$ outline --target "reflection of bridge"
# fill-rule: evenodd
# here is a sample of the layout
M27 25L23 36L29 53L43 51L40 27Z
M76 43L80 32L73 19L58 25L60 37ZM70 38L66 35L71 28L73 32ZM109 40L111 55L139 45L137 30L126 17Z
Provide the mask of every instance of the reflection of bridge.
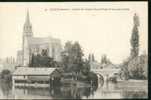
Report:
M106 68L102 69L91 69L91 71L97 74L99 80L100 78L102 79L103 77L103 81L105 81L110 77L114 75L115 73L119 73L120 69L121 68L115 69ZM102 80L100 80L100 81L101 81Z

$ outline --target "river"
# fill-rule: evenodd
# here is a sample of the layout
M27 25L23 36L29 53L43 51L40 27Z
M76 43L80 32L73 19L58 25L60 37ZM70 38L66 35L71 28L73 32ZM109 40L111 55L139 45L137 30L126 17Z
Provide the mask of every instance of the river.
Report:
M11 83L7 82L3 80L0 80L0 99L61 99L59 98L66 99L103 99L114 98L112 99L119 98L117 99L128 98L147 98L148 96L148 84L147 80L137 80L121 81L116 83L106 82L101 86L95 87L85 87L67 86L58 87L48 88L21 88L17 87L15 88L15 92L12 92L12 87Z

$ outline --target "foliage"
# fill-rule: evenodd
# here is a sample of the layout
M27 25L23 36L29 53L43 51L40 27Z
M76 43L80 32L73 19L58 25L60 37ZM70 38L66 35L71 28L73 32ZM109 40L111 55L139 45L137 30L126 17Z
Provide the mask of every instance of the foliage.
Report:
M92 61L95 61L95 58L93 53L92 56Z
M69 72L72 73L72 77L73 76L75 80L84 81L82 82L87 82L91 83L89 82L93 81L97 82L97 75L94 73L90 72L90 61L87 59L83 59L83 55L84 55L80 45L78 42L72 43L69 41L67 42L66 43L64 49L64 51L62 53L62 65L64 66L64 70L65 72ZM94 56L93 57L94 59Z
M138 31L139 21L138 17L135 13L134 18L134 24L132 32L131 40L130 41L132 49L131 50L131 57L133 58L137 56L138 56L139 52L139 35Z
M110 81L114 83L117 83L117 77L115 76L113 76L109 78L109 82Z
M89 72L87 76L87 80L89 83L93 82L93 84L91 85L97 86L98 84L98 80L97 75L93 72Z
M48 54L47 50L42 50L41 54L37 54L37 55L32 54L31 62L30 62L29 66L32 67L58 67L59 66L58 62L54 61L54 59L48 56Z
M139 79L147 79L147 73L148 75L147 68L147 55L143 55L145 54L141 55L137 57L136 57L129 62L128 67L129 74L130 78Z
M147 55L146 54L142 54L142 55L136 57L132 59L133 58L129 58L127 61L123 62L122 68L122 72L124 73L120 73L127 79L129 78L132 79L147 79L148 77L148 64L147 66L148 62Z
M76 41L73 45L72 50L72 57L73 57L72 61L73 59L72 63L73 61L72 67L75 72L80 72L82 69L83 65L83 61L82 56L83 58L83 52L81 48L79 43L77 42Z
M103 56L102 54L101 63L102 64L110 64L111 62L107 57L107 55L105 53Z
M88 59L90 62L94 62L95 60L94 54L89 54Z
M129 58L125 60L121 66L121 71L120 75L121 79L128 80L129 78L129 77L128 64L130 60L129 59Z
M79 73L77 77L78 80L83 82L91 84L95 86L97 86L98 80L98 79L97 75L93 72L89 72L91 71L87 72L87 74Z
M138 16L135 14L133 18L134 22L134 24L132 32L131 41L130 39L131 47L132 47L131 50L131 56L126 60L128 61L123 62L123 65L122 70L125 77L133 79L147 79L148 75L147 77L148 70L147 72L147 55L145 54L143 54L139 56L139 31L138 33L139 20Z
M62 63L63 67L66 72L69 71L70 71L72 64L72 55L71 57L72 53L72 43L69 41L65 43L64 50L61 55L62 55Z
M85 76L86 75L90 72L90 62L86 59L83 64L83 68L82 72Z
M12 76L10 71L6 69L5 69L3 70L2 70L1 74L1 78L7 80L7 81L11 81L11 76Z
M64 51L62 53L62 63L64 67L64 70L68 72L72 71L77 73L81 71L83 66L83 57L82 59L83 55L83 52L79 43L77 42L76 41L73 45L69 40L68 42L66 42L64 49Z

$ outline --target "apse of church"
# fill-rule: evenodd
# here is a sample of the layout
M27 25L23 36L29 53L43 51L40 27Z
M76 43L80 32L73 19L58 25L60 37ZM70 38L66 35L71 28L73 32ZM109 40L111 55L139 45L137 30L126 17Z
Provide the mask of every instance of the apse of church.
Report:
M54 60L60 62L61 60L61 55L62 47L60 39L55 38L51 37L42 37L44 38L39 37L35 37L33 36L32 25L30 21L29 14L29 12L27 12L27 14L23 29L23 40L22 49L20 52L19 50L17 56L18 60L18 65L27 66L28 66L31 60L31 56L33 55L37 55L40 54L41 56L42 51L45 50L46 50L49 57L54 58Z

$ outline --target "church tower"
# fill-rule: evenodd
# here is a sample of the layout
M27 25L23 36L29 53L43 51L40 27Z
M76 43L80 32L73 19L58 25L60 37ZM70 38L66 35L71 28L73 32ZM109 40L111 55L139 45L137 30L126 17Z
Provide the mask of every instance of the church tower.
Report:
M26 19L24 25L23 31L23 35L27 37L32 37L33 35L32 30L32 26L30 22L29 13L29 11L27 11Z
M29 11L27 11L27 13L24 25L23 30L23 48L22 46L23 52L23 66L28 66L29 62L29 39L33 37L32 26L30 22L29 13Z

